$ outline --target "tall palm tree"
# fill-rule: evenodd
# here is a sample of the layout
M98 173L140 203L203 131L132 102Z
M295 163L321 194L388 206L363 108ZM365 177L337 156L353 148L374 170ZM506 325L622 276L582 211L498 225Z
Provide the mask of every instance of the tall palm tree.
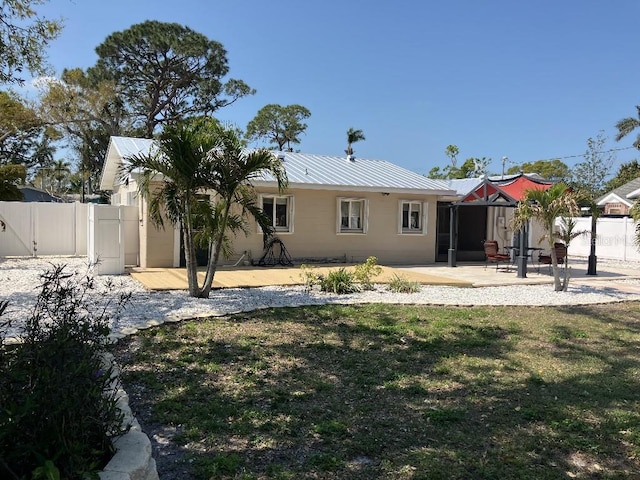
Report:
M348 145L345 151L346 155L353 155L354 151L352 147L352 144L362 140L366 140L362 130L358 129L354 129L353 127L350 127L347 132L347 139Z
M159 140L156 152L127 157L121 173L126 174L140 170L139 191L149 199L149 217L158 228L163 226L165 217L173 226L182 225L189 294L193 297L208 298L221 252L229 251L229 234L241 231L247 232L247 217L253 215L263 229L265 241L273 232L273 227L257 205L257 195L250 181L266 170L274 176L280 188L284 188L286 177L281 163L273 153L265 149L247 153L243 148L243 143L236 131L231 128L226 128L211 120L200 119L165 128ZM196 246L207 245L210 253L203 285L199 285L197 274ZM215 193L215 204L201 201L201 195L208 192Z
M577 195L566 185L558 182L546 190L530 190L525 193L525 197L518 205L514 213L513 224L514 229L520 229L533 218L543 225L544 237L547 239L552 261L552 267L554 278L554 291L565 291L568 287L568 276L565 277L565 281L561 282L557 256L554 244L558 236L555 230L556 219L560 217L574 217L579 215L580 211Z
M638 114L638 118L630 117L625 118L621 120L616 123L616 128L618 129L618 133L615 138L617 142L619 141L634 130L640 126L640 105L636 106ZM640 135L639 133L633 145L634 147L640 150Z
M52 176L55 181L56 181L57 185L56 193L61 196L63 187L63 182L67 182L66 181L71 172L70 167L70 163L61 159L53 162L51 166Z

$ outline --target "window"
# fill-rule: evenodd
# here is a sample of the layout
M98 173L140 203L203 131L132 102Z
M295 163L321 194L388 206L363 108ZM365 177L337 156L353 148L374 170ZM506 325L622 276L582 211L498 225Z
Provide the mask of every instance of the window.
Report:
M400 201L399 212L399 234L425 234L426 216L426 204L418 201Z
M263 212L271 219L271 223L275 228L276 232L280 232L293 233L293 224L292 220L293 214L293 197L289 196L263 195L261 197Z
M340 198L338 201L338 227L337 231L340 233L366 233L367 221L367 202L363 199Z

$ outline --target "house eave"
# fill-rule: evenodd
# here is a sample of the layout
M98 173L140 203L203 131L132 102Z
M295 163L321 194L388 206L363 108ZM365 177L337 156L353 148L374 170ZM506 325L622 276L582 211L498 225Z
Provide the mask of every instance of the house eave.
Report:
M630 207L633 205L633 201L628 200L630 199L625 198L613 193L607 195L598 202L597 203L598 206L603 206L610 203L622 203Z
M288 183L287 188L290 189L313 190L326 190L346 192L379 193L410 194L414 195L447 196L455 196L456 192L453 190L442 190L415 188L406 188L379 186L336 185L330 184ZM257 187L270 188L278 188L277 182L273 181L260 181L251 182Z

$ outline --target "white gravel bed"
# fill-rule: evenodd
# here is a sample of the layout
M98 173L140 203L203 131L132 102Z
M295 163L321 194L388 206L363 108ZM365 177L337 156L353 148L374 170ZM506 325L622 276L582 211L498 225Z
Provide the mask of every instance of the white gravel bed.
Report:
M148 291L138 282L127 275L115 276L96 276L97 289L93 294L95 305L101 305L121 293L132 292L132 297L124 312L112 320L112 329L116 337L132 333L138 330L170 321L209 316L217 316L265 308L328 304L389 303L400 304L465 305L543 305L550 306L594 304L639 299L638 294L624 292L611 288L596 288L570 284L568 292L553 292L553 285L528 285L469 288L442 286L423 286L420 292L412 294L399 294L388 291L385 285L377 285L375 290L346 295L337 295L318 292L305 292L302 287L273 287L213 290L209 299L197 299L189 297L186 291L172 291L158 292ZM32 309L39 291L41 273L55 265L67 265L67 271L73 271L83 274L87 272L87 260L83 257L46 257L38 258L0 259L0 300L10 301L4 318L15 320L16 328ZM639 280L628 280L629 283L640 284Z

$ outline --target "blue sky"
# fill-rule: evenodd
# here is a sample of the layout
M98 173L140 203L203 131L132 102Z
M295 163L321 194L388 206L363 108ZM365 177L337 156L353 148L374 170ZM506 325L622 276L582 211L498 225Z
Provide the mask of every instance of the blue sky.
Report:
M59 74L63 68L88 67L96 62L95 48L110 34L146 20L177 22L222 43L228 52L230 77L242 79L257 90L257 94L219 111L218 117L244 128L262 106L271 103L305 105L312 113L299 148L302 152L343 156L348 127L362 129L367 139L354 145L356 156L387 160L422 174L449 163L444 150L450 143L459 146L459 162L469 157L491 157L490 172L500 173L504 155L513 163L559 158L571 166L583 158L565 158L585 153L587 139L602 130L609 139L607 147L621 149L632 146L632 137L615 143L616 121L636 114L635 105L640 103L640 65L637 54L637 20L640 16L640 3L636 0L540 0L536 2L459 0L433 1L325 0L321 1L263 0L100 1L50 0L37 11L48 17L62 17L66 28L48 50L50 61ZM639 157L635 149L619 150L615 166Z

